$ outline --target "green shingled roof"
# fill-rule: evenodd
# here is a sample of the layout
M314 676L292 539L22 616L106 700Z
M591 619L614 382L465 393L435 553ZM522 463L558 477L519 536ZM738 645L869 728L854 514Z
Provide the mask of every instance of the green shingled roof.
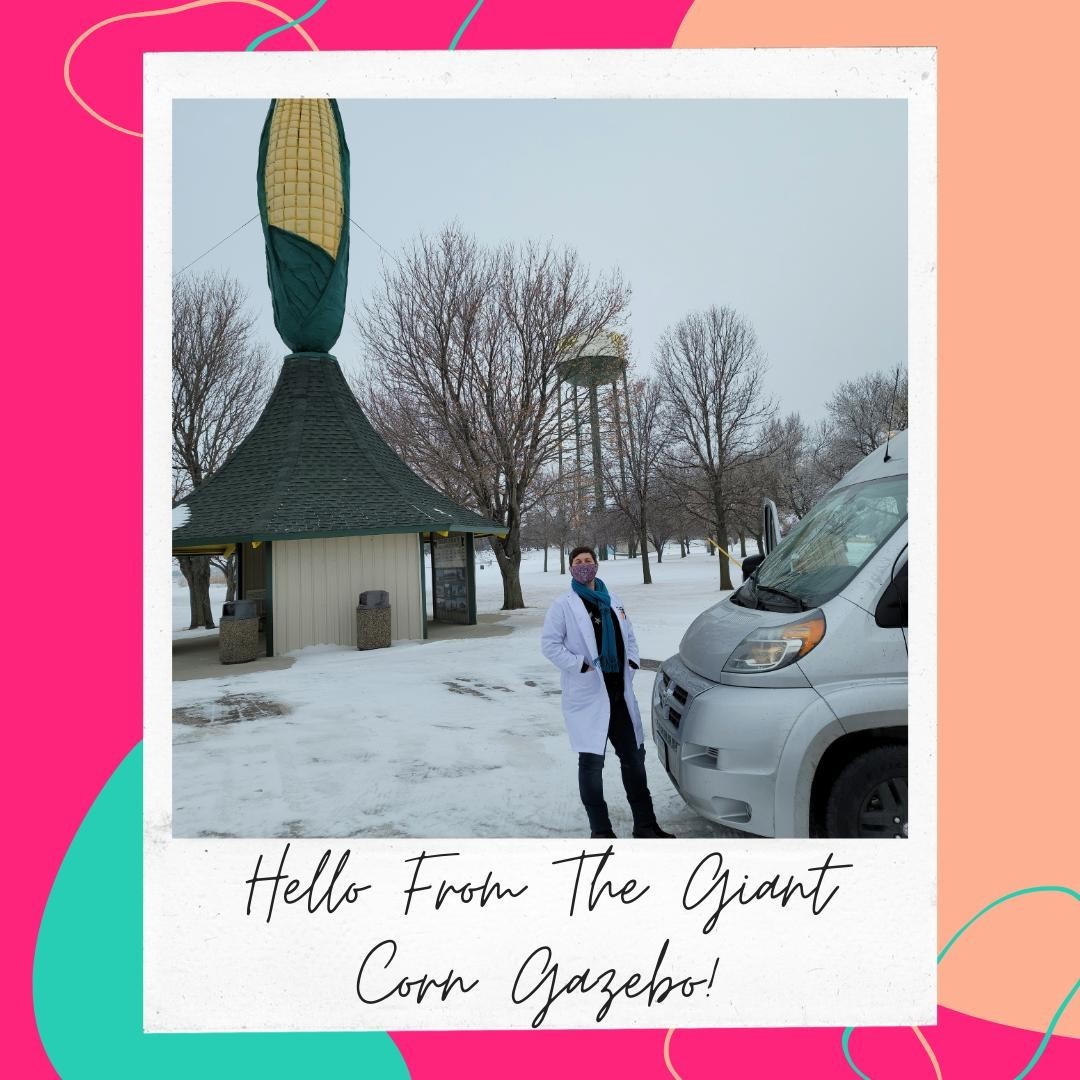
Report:
M249 436L219 471L181 502L190 512L185 524L173 530L173 550L212 544L406 532L449 531L489 534L503 532L505 527L459 506L421 480L374 431L351 391L335 358L325 355L287 356L270 401Z

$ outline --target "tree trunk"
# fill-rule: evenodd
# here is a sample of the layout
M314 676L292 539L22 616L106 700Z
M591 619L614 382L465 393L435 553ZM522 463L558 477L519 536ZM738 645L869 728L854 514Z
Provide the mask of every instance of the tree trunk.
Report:
M210 556L178 556L178 563L189 588L190 622L188 629L215 628L209 594Z
M501 610L513 610L525 608L520 579L520 550L515 561L509 562L503 576L504 600Z
M654 544L656 552L656 559L658 564L662 564L663 542Z
M544 553L544 559L543 572L546 573L548 572L548 560L549 546L547 541L545 538Z
M639 547L639 539L635 536L631 536L628 540L628 557L633 559L638 557Z
M642 513L639 518L639 535L637 540L641 553L643 580L643 584L651 584L652 580L647 543L647 524L645 514Z
M226 559L226 584L227 588L226 601L231 602L236 600L237 584L237 560L238 556L235 552Z
M517 610L525 607L520 580L521 549L520 544L520 533L516 510L512 507L508 514L510 521L507 535L503 538L492 537L492 546L503 579L504 599L502 610Z
M566 562L566 547L564 542L560 541L559 547L560 565L560 575L562 576L567 573Z
M730 562L724 553L718 550L718 556L720 567L720 588L725 591L733 588L730 571ZM721 505L717 504L715 508L718 538L721 542L728 543L725 512Z
M739 535L740 551L740 557L745 559L747 555L746 546L746 537L744 532L740 531Z

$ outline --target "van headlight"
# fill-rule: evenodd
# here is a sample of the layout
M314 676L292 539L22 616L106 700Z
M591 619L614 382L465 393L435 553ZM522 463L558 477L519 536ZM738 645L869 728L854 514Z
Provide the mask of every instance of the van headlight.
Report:
M823 612L819 609L807 614L795 622L779 626L760 628L748 634L734 651L725 664L723 670L730 673L749 674L772 671L785 667L806 655L821 641L825 633L826 625Z

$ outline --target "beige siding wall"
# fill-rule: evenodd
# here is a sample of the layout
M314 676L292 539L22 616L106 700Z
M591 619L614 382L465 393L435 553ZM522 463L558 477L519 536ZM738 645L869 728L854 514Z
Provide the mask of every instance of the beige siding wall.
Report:
M417 534L390 535L272 542L272 578L274 651L279 654L315 644L356 645L355 610L361 590L385 588L390 593L392 639L422 639L419 539Z

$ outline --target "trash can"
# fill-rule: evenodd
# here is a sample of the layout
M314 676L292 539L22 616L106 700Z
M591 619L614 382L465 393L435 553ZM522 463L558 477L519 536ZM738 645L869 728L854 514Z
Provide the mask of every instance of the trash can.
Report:
M368 590L360 593L358 606L356 611L357 645L358 650L365 650L391 647L391 609L388 590Z
M219 660L224 664L250 662L258 657L258 620L255 600L239 600L224 603L219 626Z

